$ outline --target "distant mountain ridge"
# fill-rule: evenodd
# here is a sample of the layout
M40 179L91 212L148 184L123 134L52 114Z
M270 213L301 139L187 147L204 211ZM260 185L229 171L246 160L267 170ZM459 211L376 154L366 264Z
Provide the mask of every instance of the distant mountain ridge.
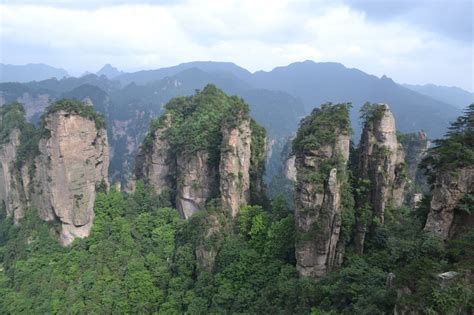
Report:
M462 109L466 108L469 104L474 103L474 93L465 90L458 87L454 87L442 86L432 84L418 85L407 84L403 84L403 86L424 95L428 96L432 98L455 106Z
M5 64L1 63L0 66L0 82L22 82L39 81L47 79L54 78L60 79L69 76L68 72L64 69L58 68L43 64L35 64L17 65Z
M110 64L106 64L96 73L98 76L105 75L107 78L112 79L124 73L124 72L119 70L115 67L111 66Z
M229 73L240 79L246 81L253 75L247 70L230 62L200 61L195 61L193 62L183 63L175 66L156 69L157 70L145 70L129 73L125 73L116 78L118 80L123 84L127 84L133 82L137 84L144 84L151 81L155 81L163 79L166 77L173 76L182 71L194 68L197 68L203 71L214 74L217 73Z
M397 129L403 132L416 132L423 129L430 138L439 138L444 135L450 122L455 120L462 110L451 105L421 94L396 83L386 76L379 78L356 69L350 69L338 63L316 63L312 61L304 61L266 71L250 72L232 63L210 62L192 62L166 68L115 75L119 70L111 66L105 66L99 75L89 74L78 78L50 79L25 83L0 83L0 105L16 101L24 102L29 120L36 121L44 109L49 103L62 97L70 97L82 100L87 99L91 100L95 108L105 116L110 144L112 149L110 173L112 177L118 174L117 170L131 170L133 159L147 129L150 120L162 113L164 104L174 97L192 95L210 83L215 85L228 94L243 98L249 105L252 117L260 124L266 128L270 145L294 134L300 120L314 108L326 102L339 103L352 102L351 116L354 141L360 138L361 128L358 111L365 102L380 103L388 103L397 121ZM110 80L106 74L114 76Z

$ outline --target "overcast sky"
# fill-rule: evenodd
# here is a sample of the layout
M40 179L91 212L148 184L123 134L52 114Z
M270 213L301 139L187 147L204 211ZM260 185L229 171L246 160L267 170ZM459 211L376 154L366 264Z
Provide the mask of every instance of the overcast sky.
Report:
M474 86L473 0L425 0L387 1L335 0L331 1L247 0L119 1L71 0L0 0L0 62L12 64L43 63L63 68L75 75L88 71L94 72L107 62L126 71L157 68L195 60L231 61L252 71L267 70L293 62L306 60L339 62L378 76L385 74L398 82L422 84L427 83L461 87L473 92Z

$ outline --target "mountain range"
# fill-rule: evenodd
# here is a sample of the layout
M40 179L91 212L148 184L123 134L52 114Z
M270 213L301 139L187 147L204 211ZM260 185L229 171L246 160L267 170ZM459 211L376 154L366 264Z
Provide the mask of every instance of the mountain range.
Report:
M52 78L54 77L59 79L70 76L66 70L58 68L43 64L35 64L17 65L5 64L1 63L0 66L0 82L20 82L39 81Z
M127 73L118 70L110 65L106 65L95 74L89 74L79 77L50 78L42 81L21 82L24 78L18 82L0 83L0 105L16 101L22 102L25 106L28 118L36 122L46 106L53 101L63 97L70 97L82 100L87 99L105 116L112 150L111 169L112 177L115 169L131 170L133 158L152 118L157 116L163 111L163 105L173 97L191 95L202 89L209 83L214 84L227 93L239 96L249 104L252 116L265 127L271 140L281 140L293 135L301 118L310 113L313 108L328 102L352 102L351 117L353 122L354 140L358 141L361 131L359 119L359 110L365 102L388 103L397 120L397 129L403 132L414 132L423 129L430 138L438 138L443 136L448 126L461 112L460 107L441 101L440 97L428 96L396 83L386 76L379 78L356 69L350 69L338 63L318 63L311 61L298 62L268 71L260 71L253 73L232 63L200 61L185 63L172 67Z

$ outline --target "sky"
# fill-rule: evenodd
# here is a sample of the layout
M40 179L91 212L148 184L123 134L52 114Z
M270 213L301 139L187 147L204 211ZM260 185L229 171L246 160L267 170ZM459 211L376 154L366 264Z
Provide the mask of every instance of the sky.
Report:
M364 0L183 0L173 1L63 0L0 0L0 62L11 64L42 63L66 69L71 75L78 75L86 71L97 72L106 62L126 71L158 68L195 60L231 61L251 71L266 70L304 60L340 62L346 66L379 76L386 75L400 83L422 84L429 83L459 87L474 92L474 52L473 29L474 9L472 0Z

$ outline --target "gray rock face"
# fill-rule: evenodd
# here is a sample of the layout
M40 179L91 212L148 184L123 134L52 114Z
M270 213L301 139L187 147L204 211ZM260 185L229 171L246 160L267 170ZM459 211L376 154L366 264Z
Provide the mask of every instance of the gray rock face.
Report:
M171 125L171 120L169 114L164 121L164 126L156 130L153 138L155 139L151 145L151 148L141 147L136 159L136 167L135 172L137 178L145 178L149 184L153 186L158 195L166 190L170 190L173 186L173 177L176 172L176 161L171 154L170 145L165 136L166 131Z
M338 176L336 168L331 169L327 181L322 185L315 184L311 178L311 174L321 172L321 165L327 160L338 157L342 159L344 166L347 162L349 154L349 134L340 134L334 144L322 146L319 150L304 154L296 152L295 162L297 177L297 182L295 194L295 221L298 237L296 248L297 269L301 275L319 279L341 262L341 254L342 249L339 243L339 236L341 225L341 187L342 183Z
M155 190L159 194L166 190L174 192L176 196L175 202L177 209L183 218L187 219L200 210L204 208L210 199L220 197L224 209L229 212L231 217L235 217L238 213L241 206L248 204L250 197L250 188L252 184L250 177L250 170L252 158L252 134L250 119L247 115L242 114L235 126L229 126L223 123L221 128L222 140L220 151L219 162L212 165L209 160L209 152L202 150L192 153L179 150L173 150L166 137L166 131L171 125L171 118L165 118L163 127L155 131L153 144L147 148L141 147L140 152L137 157L135 174L137 179L145 179ZM256 190L262 189L257 187Z
M296 156L292 155L285 161L283 171L285 178L293 182L296 182L297 178L297 172L295 164L296 158Z
M395 120L387 104L382 104L380 108L381 114L365 124L363 131L359 149L359 157L358 174L359 178L369 182L369 190L368 195L357 201L357 208L361 209L369 205L371 213L368 218L374 218L382 225L385 219L385 208L390 203L396 207L401 206L405 198L405 193L406 181L404 173L404 151L396 136ZM358 252L362 254L366 231L373 220L368 220L359 215L356 229L355 244Z
M177 189L176 206L183 218L187 219L195 213L205 207L207 201L212 197L215 190L215 186L217 181L215 172L210 166L208 162L208 153L204 151L200 151L190 156L184 155L178 156L177 163L178 172L177 175Z
M434 186L433 195L430 206L430 210L424 230L433 233L438 235L445 240L449 238L456 232L455 224L455 218L456 216L455 209L460 200L468 193L474 193L474 168L471 167L457 170L455 174L448 172L442 173L437 176ZM472 212L469 216L471 220L464 218L464 222L471 221L473 216Z
M96 193L95 186L103 180L107 181L109 161L107 138L105 129L96 130L95 122L80 116L60 111L49 115L46 119L46 129L50 131L50 136L41 139L39 145L40 154L35 160L36 173L33 184L34 190L31 197L33 203L38 209L39 216L44 220L58 219L61 223L60 241L63 246L69 245L77 237L87 237L93 224L94 214L93 210Z
M13 217L15 223L17 224L20 219L24 217L24 189L20 182L18 182L18 178L13 166L17 157L17 151L20 144L20 132L18 129L14 129L10 134L9 141L8 141L0 147L0 202L4 204L5 206L8 217Z
M219 185L222 201L222 205L225 209L229 209L233 218L237 215L242 205L246 205L249 201L250 176L251 150L251 136L250 121L247 119L240 119L240 124L234 128L229 128L224 125L222 129L223 141L223 149L220 158L219 173L220 171L220 185Z
M404 144L404 149L406 153L406 157L407 167L408 173L411 179L415 180L421 176L420 171L418 167L421 161L425 155L431 144L427 137L426 132L421 131L416 134L416 138L407 140Z

